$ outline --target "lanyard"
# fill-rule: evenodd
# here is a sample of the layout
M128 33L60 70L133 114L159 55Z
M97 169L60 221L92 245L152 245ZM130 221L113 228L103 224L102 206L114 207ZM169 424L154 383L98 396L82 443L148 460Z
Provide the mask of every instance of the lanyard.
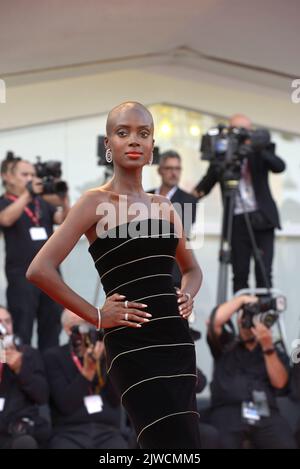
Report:
M29 207L25 207L24 210L24 211L31 220L36 226L40 226L40 204L38 199L35 199L34 201L35 209L35 213L33 213L31 209ZM6 198L12 201L16 201L18 198L17 196L10 194L6 194Z
M74 363L79 371L80 372L82 371L83 367L82 363L81 362L77 356L72 352L72 359Z

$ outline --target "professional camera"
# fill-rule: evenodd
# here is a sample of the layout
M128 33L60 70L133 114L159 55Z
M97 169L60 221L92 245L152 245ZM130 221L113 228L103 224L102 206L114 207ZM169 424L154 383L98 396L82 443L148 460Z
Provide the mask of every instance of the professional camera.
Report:
M68 186L65 181L61 180L62 172L61 166L61 162L57 161L51 161L41 162L41 158L37 156L37 163L34 165L36 170L37 176L42 180L43 190L43 194L55 194L61 197L65 196L68 190Z
M80 355L83 347L85 349L95 345L97 341L103 341L103 331L98 331L93 327L86 324L81 324L72 327L71 330L70 343L71 341L71 347L75 355Z
M202 154L202 159L209 161L218 167L219 171L227 172L225 179L228 180L230 179L239 180L242 161L255 151L259 151L272 146L270 134L267 129L259 128L253 131L243 128L227 127L221 124L211 129L202 137L200 150Z
M284 296L280 296L274 297L266 296L261 298L255 303L249 303L244 305L241 318L241 324L244 329L249 329L260 323L264 324L267 328L271 328L275 324L279 317L279 314L286 310L286 299Z
M22 341L21 338L15 335L8 334L6 329L4 325L0 323L0 338L2 342L2 346L5 350L9 348L14 347L19 351L22 345Z
M220 124L215 128L210 129L202 138L200 150L202 154L202 159L211 161L216 160L229 162L241 160L247 155L249 146L245 147L245 143L250 137L250 132L243 128L231 128Z

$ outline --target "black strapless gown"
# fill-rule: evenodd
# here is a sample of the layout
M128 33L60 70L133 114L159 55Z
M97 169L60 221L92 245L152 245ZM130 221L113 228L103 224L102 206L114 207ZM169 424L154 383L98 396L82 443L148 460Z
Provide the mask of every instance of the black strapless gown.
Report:
M172 273L178 240L174 230L174 225L166 220L149 218L145 220L121 224L105 233L106 237L97 238L89 249L107 296L117 293L126 295L126 299L147 304L146 311L152 314L152 318L140 328L117 327L104 330L108 373L134 426L140 447L144 449L173 448L200 449L199 416L196 406L195 386L197 377L196 370L195 347L189 331L188 322L179 315L177 297L172 281ZM140 232L131 235L133 226Z

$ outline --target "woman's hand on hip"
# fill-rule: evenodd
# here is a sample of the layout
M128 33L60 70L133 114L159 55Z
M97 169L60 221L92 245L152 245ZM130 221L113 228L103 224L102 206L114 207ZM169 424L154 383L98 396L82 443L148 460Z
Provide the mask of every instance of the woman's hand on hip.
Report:
M118 326L137 327L141 327L145 323L153 316L145 311L148 305L141 303L126 300L126 296L115 293L107 298L101 310L101 328L110 328Z
M181 290L178 288L176 288L177 298L178 296L178 302L179 312L181 316L185 319L188 319L192 312L193 311L194 301L190 294Z

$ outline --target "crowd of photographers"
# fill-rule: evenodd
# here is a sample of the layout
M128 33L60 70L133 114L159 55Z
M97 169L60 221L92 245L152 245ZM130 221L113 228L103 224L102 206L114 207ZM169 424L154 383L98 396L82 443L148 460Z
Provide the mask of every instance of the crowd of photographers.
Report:
M62 323L69 340L67 345L51 347L42 353L28 345L17 342L14 334L11 316L4 307L0 307L0 319L4 341L0 371L0 449L17 448L31 449L40 448L63 449L96 449L129 448L133 443L131 432L126 422L122 423L122 413L118 398L106 375L105 368L104 345L101 337L96 337L96 332L70 311L63 311Z
M69 210L68 186L61 179L60 166L54 163L38 163L34 165L10 153L0 166L4 192L0 200L0 225L5 241L5 269L7 281L7 307L0 306L0 448L99 448L136 448L135 436L105 371L105 351L103 337L71 311L62 311L61 307L26 280L25 273L32 259L53 232L53 226L62 223ZM239 295L229 301L223 302L214 308L208 321L207 340L214 362L209 406L201 412L200 430L203 448L300 448L300 425L291 426L278 405L281 398L300 403L300 364L291 364L283 342L273 340L272 328L284 307L278 298ZM255 256L256 287L271 287L274 246L274 229L280 227L279 215L268 185L268 172L283 172L285 164L276 154L267 131L253 133L249 119L241 115L232 116L229 128L221 127L204 137L202 150L210 161L208 172L195 188L192 195L179 188L181 169L181 157L173 150L160 156L158 171L162 181L160 187L152 190L179 204L191 203L193 207L190 221L184 221L185 228L195 221L197 203L219 181L224 201L228 190L228 181L236 181L232 210L232 237L231 242L234 292L248 287L250 259ZM208 382L199 368L196 393L201 393ZM39 351L31 347L33 324L36 319ZM58 344L62 327L69 339L64 346ZM181 275L178 267L173 274L175 286L180 286ZM256 257L255 246L260 253L260 259ZM251 222L252 236L247 227Z

